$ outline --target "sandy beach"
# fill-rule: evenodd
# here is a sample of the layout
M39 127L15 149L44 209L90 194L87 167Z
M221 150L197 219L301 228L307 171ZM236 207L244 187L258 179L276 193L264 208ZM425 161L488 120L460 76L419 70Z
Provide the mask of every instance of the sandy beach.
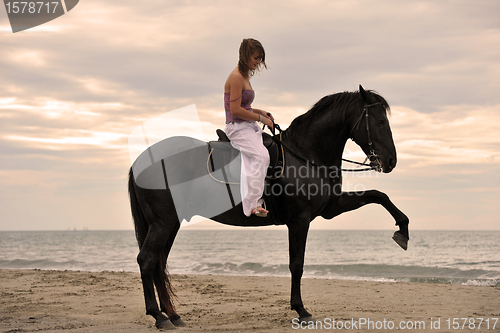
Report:
M315 279L303 279L303 299L307 309L314 315L317 322L306 330L329 331L341 326L352 331L401 331L401 323L408 330L430 331L453 332L461 331L500 332L500 322L493 328L496 318L500 318L500 288L438 284L402 283ZM138 273L25 270L0 270L0 332L31 332L35 331L54 332L66 331L75 332L155 332L154 320L145 313L140 277ZM177 310L189 327L176 329L180 332L290 332L303 330L294 319L297 315L289 307L289 296L290 282L288 278L202 275L173 275L173 283L179 299ZM476 327L472 330L467 327L472 322ZM479 318L483 318L482 325L478 330Z

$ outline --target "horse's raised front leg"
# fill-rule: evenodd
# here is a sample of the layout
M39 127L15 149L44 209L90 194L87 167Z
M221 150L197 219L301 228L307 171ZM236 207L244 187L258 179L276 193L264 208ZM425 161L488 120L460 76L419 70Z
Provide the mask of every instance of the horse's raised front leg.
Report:
M306 243L309 226L309 221L304 221L303 225L301 222L295 221L297 223L288 225L289 237L289 268L292 276L291 279L291 308L298 313L300 322L306 321L304 322L314 321L314 319L310 313L304 308L301 296L301 279L303 271Z
M399 228L399 230L394 233L393 240L405 250L407 250L407 245L409 238L409 233L408 228L409 220L407 216L395 206L386 194L377 190L370 190L363 192L342 192L335 204L334 207L329 207L328 216L323 216L327 218L332 218L343 213L357 209L367 204L375 203L381 205L391 214Z

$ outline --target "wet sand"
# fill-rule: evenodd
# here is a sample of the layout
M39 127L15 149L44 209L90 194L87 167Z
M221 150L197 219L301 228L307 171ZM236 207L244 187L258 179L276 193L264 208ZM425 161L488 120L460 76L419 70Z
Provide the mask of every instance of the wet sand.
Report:
M317 322L307 328L317 331L339 331L332 328L343 326L345 331L358 332L379 332L403 331L399 325L403 323L406 330L426 332L432 331L449 332L500 332L500 287L465 286L440 284L401 283L315 279L302 279L302 297L307 310L313 314ZM145 314L144 302L139 274L122 272L86 272L30 270L0 270L0 332L62 332L156 332L153 318ZM289 304L290 278L198 275L173 275L172 280L179 299L176 308L188 327L176 329L180 332L288 332L303 331L296 321L296 312L291 310ZM460 329L447 328L452 325L454 318L458 318ZM475 323L476 329L467 329L472 319ZM464 330L461 329L464 320L459 318L468 318ZM479 318L483 318L482 327L478 329ZM485 327L488 317L490 328ZM495 318L499 318L494 329Z

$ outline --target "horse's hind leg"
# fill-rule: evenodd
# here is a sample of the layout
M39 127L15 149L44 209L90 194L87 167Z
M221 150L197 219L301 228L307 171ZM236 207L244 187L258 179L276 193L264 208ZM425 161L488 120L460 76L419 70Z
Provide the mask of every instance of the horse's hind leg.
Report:
M154 284L155 284L155 280L160 278L154 277L159 273L162 268L160 264L160 256L172 231L164 228L158 223L149 224L149 228L147 236L140 250L137 260L140 267L141 276L146 306L146 313L154 317L156 321L155 326L160 329L172 329L176 327L171 322L160 310L156 300Z
M186 325L179 315L176 313L172 298L176 297L170 284L170 278L168 272L166 271L167 267L167 259L181 224L176 224L176 228L172 232L164 248L164 252L160 256L160 262L158 268L160 271L155 274L154 280L155 286L159 295L160 305L161 311L166 314L171 322L177 327L185 327Z

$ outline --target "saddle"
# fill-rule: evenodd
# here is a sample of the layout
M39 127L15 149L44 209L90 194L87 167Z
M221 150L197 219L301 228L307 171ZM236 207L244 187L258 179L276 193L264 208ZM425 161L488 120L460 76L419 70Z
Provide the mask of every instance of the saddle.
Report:
M270 157L270 161L267 172L267 177L272 179L277 177L282 174L283 164L283 151L280 147L280 141L276 134L274 137L266 133L262 133L263 143L267 149ZM239 153L239 151L230 145L224 145L223 149L227 151L217 154L217 157L222 158L226 163L234 159ZM210 147L214 148L213 152L216 153L217 147L217 143L220 142L229 143L230 140L222 129L217 129L216 132L219 138L217 142L208 142ZM223 147L219 146L219 150ZM220 156L225 154L225 157ZM216 166L214 169L218 169ZM224 163L223 161L220 162Z

